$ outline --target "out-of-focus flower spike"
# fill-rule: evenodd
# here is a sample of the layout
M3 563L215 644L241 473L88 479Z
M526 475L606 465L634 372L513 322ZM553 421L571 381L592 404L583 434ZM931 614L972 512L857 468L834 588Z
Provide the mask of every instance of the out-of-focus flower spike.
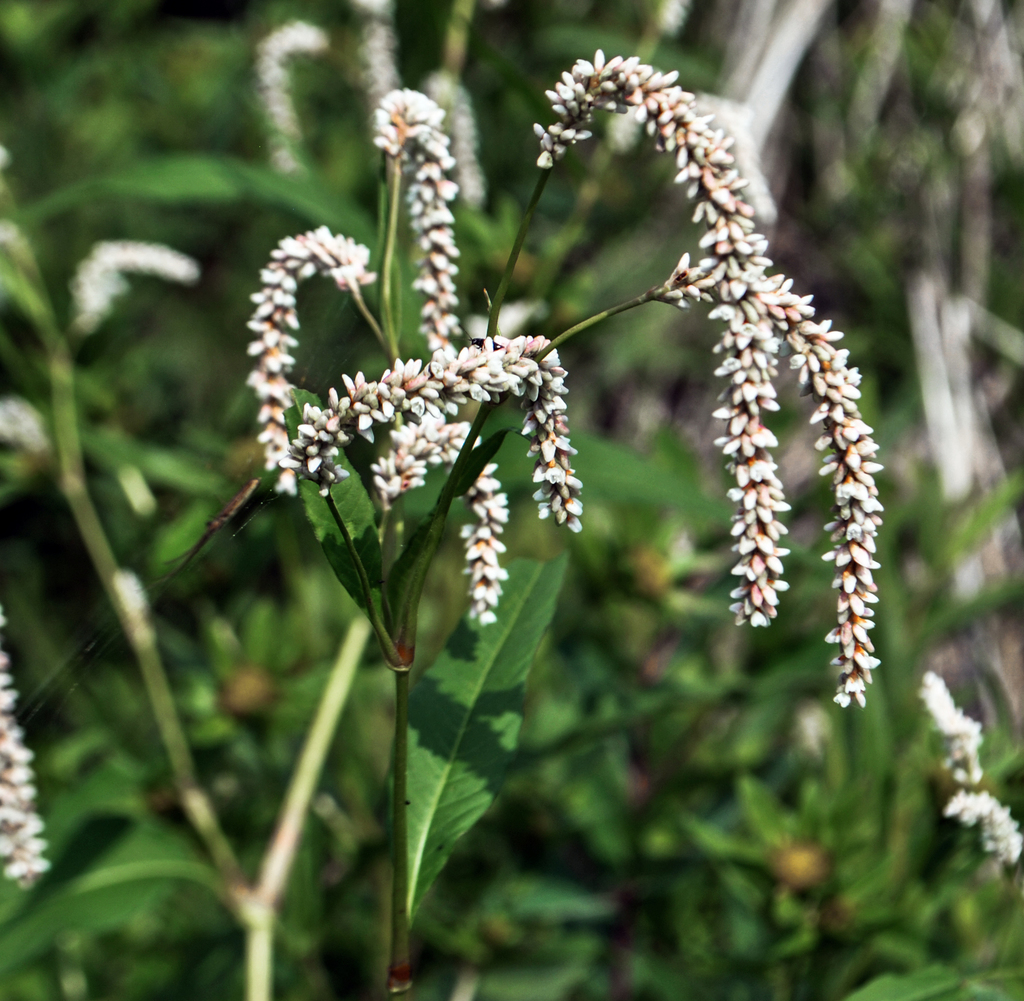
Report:
M947 751L946 764L951 770L955 781L965 785L976 785L981 779L983 774L978 754L982 739L982 728L981 723L968 717L956 705L943 679L930 670L923 677L919 694L936 727L942 735Z
M41 415L30 403L21 397L13 395L0 397L0 444L34 456L44 456L50 451L50 444Z
M379 106L381 101L388 93L401 87L401 80L397 64L397 54L398 44L394 26L394 5L392 0L352 0L352 5L361 16L360 61L362 65L363 86L371 113Z
M199 265L194 259L161 244L130 241L105 241L95 244L87 257L80 263L70 284L72 299L72 330L85 336L94 332L111 311L114 300L129 290L123 275L129 273L151 275L168 281L187 285L194 284L200 276Z
M466 204L475 208L483 207L486 197L486 181L478 158L478 130L470 96L466 89L444 70L431 74L425 82L424 89L436 103L447 111L448 129L451 140L451 151L455 160L454 177L459 189L459 197Z
M265 37L258 45L256 65L256 90L274 133L272 140L271 165L281 173L299 173L302 169L293 149L301 140L301 130L292 98L289 63L296 55L319 55L327 50L329 41L325 32L317 26L298 20L284 25Z
M32 753L24 744L24 734L15 717L14 711L18 696L11 677L9 656L0 647L0 859L4 860L4 874L26 888L49 868L49 862L42 856L47 843L39 836L43 829L43 823L36 809L33 771L31 767ZM0 607L0 630L7 624Z

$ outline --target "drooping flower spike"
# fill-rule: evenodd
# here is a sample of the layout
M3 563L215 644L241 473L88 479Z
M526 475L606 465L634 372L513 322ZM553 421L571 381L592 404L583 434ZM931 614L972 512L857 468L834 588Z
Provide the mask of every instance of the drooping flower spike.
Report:
M44 827L35 804L34 774L31 767L32 753L24 744L24 734L15 717L14 710L18 695L12 683L10 657L0 648L0 857L4 862L4 874L26 888L49 868L49 863L42 855L47 843L39 837ZM0 607L0 630L7 623Z
M769 450L777 442L762 422L762 412L778 409L772 384L783 336L804 389L818 405L812 419L825 421L818 447L833 449L822 472L833 476L836 519L828 527L837 546L825 557L835 561L839 624L826 639L840 644L838 703L846 707L853 698L863 706L865 687L877 662L869 635L876 588L871 571L876 569L874 536L882 518L873 476L881 467L874 461L876 447L857 409L859 373L846 367L847 353L833 346L842 335L812 321L811 297L796 296L784 275L768 275L767 240L755 231L753 208L738 195L749 183L737 172L729 138L695 110L695 96L675 85L677 73L661 74L635 57L606 60L599 50L593 61L579 60L547 94L559 121L547 127L534 126L541 145L538 167L549 170L571 144L590 137L586 127L596 109L624 112L631 107L655 138L658 150L675 153L678 183L686 183L689 196L696 200L695 222L703 220L708 230L699 243L708 253L695 270L682 261L669 282L670 300L680 305L697 298L718 303L713 313L729 325L716 350L726 356L717 373L731 380L716 415L728 421L726 436L719 439L738 483L729 496L738 503L733 530L738 539L740 587L733 593L738 620L765 626L774 615L779 591L783 589L780 538L786 531L775 515L788 510Z
M449 137L440 129L446 113L433 101L418 91L406 89L388 93L375 113L375 144L412 175L407 197L412 228L422 256L417 263L420 272L412 286L424 296L420 331L426 335L429 350L450 349L452 339L461 335L460 323L454 311L459 306L453 277L459 272L454 260L459 256L453 229L454 218L448 206L458 194L458 186L449 176L456 163L449 151Z
M295 306L295 293L299 282L316 273L332 277L341 291L359 291L359 286L373 282L377 275L366 271L370 250L351 239L335 235L325 226L314 231L281 240L261 274L262 289L250 297L257 306L247 326L259 336L248 347L249 355L256 357L256 365L246 382L255 390L261 405L258 421L265 427L258 440L264 445L267 470L277 469L280 461L288 453L289 441L283 413L293 404L291 384L288 377L296 361L290 352L299 344L293 334L299 327ZM296 492L295 475L292 470L282 468L275 490L292 494Z

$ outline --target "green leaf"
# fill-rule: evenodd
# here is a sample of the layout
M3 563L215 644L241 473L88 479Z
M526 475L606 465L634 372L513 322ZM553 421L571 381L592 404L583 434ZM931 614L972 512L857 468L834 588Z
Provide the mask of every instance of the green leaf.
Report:
M748 828L755 837L766 844L772 846L780 844L793 834L793 826L776 796L767 786L752 776L744 775L737 780L738 799Z
M521 559L511 563L494 624L483 626L465 616L435 663L427 670L412 692L409 710L409 914L413 915L450 855L456 840L471 828L495 798L517 745L522 719L526 678L538 645L553 615L567 560L565 555L547 564Z
M60 934L67 931L96 932L120 927L140 912L153 909L179 880L198 882L215 890L219 883L212 868L196 860L186 842L167 827L150 823L136 824L126 818L107 815L88 819L71 839L51 870L27 895L22 908L0 926L0 975L5 974L49 949Z
M17 217L23 223L36 224L53 216L102 199L136 199L174 204L211 204L252 201L290 210L313 225L323 224L365 243L374 241L374 225L359 207L325 188L312 176L292 177L227 156L185 154L156 157L138 162L114 174L79 181L55 192L21 209Z
M936 965L910 974L902 975L887 974L877 978L847 997L846 1001L925 1001L950 995L959 990L961 983L960 975L950 968Z
M952 565L961 560L978 545L997 523L1013 511L1024 493L1024 472L1017 470L1000 483L971 509L948 535L944 548L948 562Z
M335 460L336 465L348 471L349 477L332 488L331 495L352 538L355 549L364 567L371 586L372 598L378 614L383 619L383 581L382 558L375 518L375 509L358 475L342 450ZM299 479L299 491L310 523L337 578L362 609L368 610L357 568L350 555L343 536L316 484L310 481ZM286 411L285 418L290 437L296 437L301 412L306 403L322 406L316 395L303 390L294 390L297 405Z

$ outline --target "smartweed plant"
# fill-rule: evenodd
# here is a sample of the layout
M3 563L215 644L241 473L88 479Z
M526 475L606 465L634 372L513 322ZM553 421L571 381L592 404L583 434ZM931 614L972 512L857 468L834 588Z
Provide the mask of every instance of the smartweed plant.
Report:
M713 351L719 356L721 447L731 475L736 586L731 607L738 624L769 627L782 603L786 500L771 451L778 444L766 421L779 407L773 382L780 358L788 356L821 434L817 442L835 496L831 532L838 620L826 638L838 646L836 703L862 705L877 661L872 643L876 531L881 523L875 442L858 409L860 375L838 343L842 338L771 264L726 133L698 110L695 96L636 56L609 58L600 51L578 62L547 92L554 120L537 126L537 179L479 336L467 335L456 290L458 251L450 206L459 191L444 107L417 90L391 89L373 110L372 129L383 159L380 244L372 249L324 226L280 240L260 274L251 321L254 388L269 480L280 494L298 496L333 571L365 615L352 625L318 705L256 879L245 873L201 784L159 650L146 588L135 574L118 564L87 487L75 399L75 350L103 321L133 271L188 285L200 274L194 261L166 247L125 242L99 244L72 281L72 316L60 324L24 236L9 222L0 234L4 288L37 331L46 352L52 399L52 443L58 480L98 575L138 661L185 812L216 868L220 895L247 932L247 997L265 1001L272 996L274 926L318 780L353 674L371 635L395 678L395 718L390 827L392 874L389 992L405 993L413 982L408 929L418 906L459 839L492 802L516 747L526 674L554 610L565 561L501 563L509 510L495 457L506 438L519 435L532 458L539 516L576 533L583 528L585 486L574 469L566 400L571 382L558 351L608 317L655 302L679 309L706 303L725 328ZM548 180L569 147L592 138L588 127L597 111L630 115L670 157L705 229L693 261L687 251L664 281L549 338L516 332L504 319L528 317L533 308L503 311L512 276ZM380 374L332 372L325 400L293 386L289 378L299 348L296 288L314 274L328 278L352 300L381 351ZM472 520L462 528L470 608L441 655L411 690L422 598L455 501L462 497ZM28 884L45 869L27 756L10 712L15 697L3 672L0 846L10 875ZM291 24L262 43L259 58L260 89L275 136L272 161L282 172L302 172L301 135L287 95L286 59L324 51L326 36L309 25ZM417 249L413 287L422 299L417 347L403 340L399 315L399 231L406 219ZM431 467L446 473L435 505L416 525L405 515L403 495L424 485ZM357 436L377 445L382 431L388 432L366 484L345 453ZM251 483L213 521L197 547L232 516L255 488ZM458 112L460 94L452 79L440 79L434 93ZM995 815L973 799L956 807L965 822ZM367 32L380 34L382 11L366 3ZM50 450L49 436L37 425L32 449ZM463 147L471 157L473 145L462 102ZM517 428L501 416L512 405L522 412Z
M312 524L339 578L365 612L397 684L392 814L393 882L390 991L402 992L411 982L407 924L437 867L433 820L424 818L422 800L431 793L417 782L425 770L409 762L409 672L415 661L419 601L454 498L463 495L477 521L464 529L471 604L464 627L482 648L503 630L527 632L516 617L524 591L499 564L507 508L492 460L508 428L485 434L493 413L510 399L521 401L540 516L580 532L583 512L566 414L567 375L557 349L611 315L656 301L682 308L705 301L727 327L715 350L723 359L716 373L729 381L714 416L727 423L720 444L737 485L728 494L737 506L733 519L738 585L732 594L737 624L770 625L784 590L781 514L789 510L770 450L778 443L763 418L779 407L772 381L780 354L788 355L824 429L816 447L828 453L822 470L834 487L833 549L825 555L836 567L838 625L826 637L839 646L837 703L862 705L873 668L874 539L882 509L874 482L876 447L857 407L859 374L836 344L843 336L815 319L809 296L798 296L783 274L768 274L767 240L755 230L754 211L741 197L747 182L735 167L730 138L696 110L694 96L636 57L607 59L599 50L592 61L580 59L548 93L557 122L537 127L539 177L490 307L485 335L467 342L458 317L454 278L458 254L448 205L458 192L442 108L422 93L399 89L386 95L374 115L375 143L385 153L388 208L380 275L367 270L372 251L324 228L281 241L263 272L250 326L259 337L249 347L258 362L250 380L260 400L267 468L278 471L277 490L300 491ZM587 128L596 110L634 114L675 163L707 233L699 244L708 255L692 266L687 252L665 282L583 321L553 338L502 335L502 306L533 215L552 170L569 146L592 137ZM309 398L288 383L298 327L295 294L298 282L319 272L351 296L385 353L387 366L378 378L344 374L325 402ZM399 359L393 262L403 189L419 256L414 287L423 297L420 329L430 356ZM394 506L405 492L423 485L428 466L442 466L448 474L433 512L406 539ZM391 449L372 466L379 520L343 452L358 434L371 441L381 428L390 428ZM475 679L467 675L457 681L460 709L446 725L464 727L462 706ZM379 281L380 318L369 309L363 289ZM479 811L466 807L458 833ZM542 572L550 580L561 571L551 566Z

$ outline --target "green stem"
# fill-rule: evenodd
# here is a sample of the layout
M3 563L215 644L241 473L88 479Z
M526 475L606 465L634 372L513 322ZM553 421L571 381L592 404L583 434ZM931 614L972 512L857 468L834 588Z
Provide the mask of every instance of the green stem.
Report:
M578 323L557 336L541 351L537 353L535 357L538 361L557 348L576 334L592 326L609 317L653 300L665 291L665 286L658 286L628 301L609 308Z
M443 536L444 527L457 486L468 463L474 446L493 407L489 405L482 405L478 411L460 452L444 485L436 505L432 513L426 542L417 562L411 571L401 607L397 610L398 646L412 656L415 648L419 604L429 567Z
M263 904L254 901L244 905L242 918L246 931L246 1001L272 1001L273 957L273 936L274 914L272 909Z
M392 946L388 977L388 989L391 994L405 993L412 985L409 951L408 872L407 778L408 762L408 722L409 670L396 671L396 702L394 752L392 818L393 848L392 905Z
M552 238L542 256L529 291L530 299L545 299L559 273L566 257L585 231L587 221L598 199L605 176L612 162L613 154L608 144L604 143L595 152L590 164L590 169L579 190L572 212L560 231Z
M377 338L389 362L394 360L384 334L376 319L368 308L357 283L350 286L353 299L364 318Z
M96 510L88 494L76 414L73 362L65 340L46 335L50 346L50 366L55 434L60 472L60 484L98 577L113 606L138 662L162 741L170 760L184 811L204 843L225 880L229 894L239 891L246 881L208 798L197 782L194 764L157 645L156 636L148 604L133 593L131 581L118 565Z
M511 251L500 283L491 303L487 333L487 337L493 338L497 332L500 309L508 288L535 210L552 171L548 170L541 170L529 203L522 220Z
M307 736L280 812L278 822L262 863L256 894L262 902L277 910L283 895L311 801L353 681L358 664L372 630L368 620L360 616L353 620L340 649Z
M352 538L332 496L328 493L326 499L330 511L342 535L350 557L357 570L368 617L379 642L384 657L392 667L403 667L407 665L399 655L378 610L371 585L364 565L354 545Z
M394 254L397 237L397 229L400 212L401 177L401 167L398 159L389 159L389 175L388 179L389 197L388 224L382 266L381 284L382 314L387 341L387 349L393 361L398 355L398 338L393 297L393 282Z
M442 67L451 77L454 84L460 77L465 60L468 34L476 0L454 0L449 18L445 40Z

